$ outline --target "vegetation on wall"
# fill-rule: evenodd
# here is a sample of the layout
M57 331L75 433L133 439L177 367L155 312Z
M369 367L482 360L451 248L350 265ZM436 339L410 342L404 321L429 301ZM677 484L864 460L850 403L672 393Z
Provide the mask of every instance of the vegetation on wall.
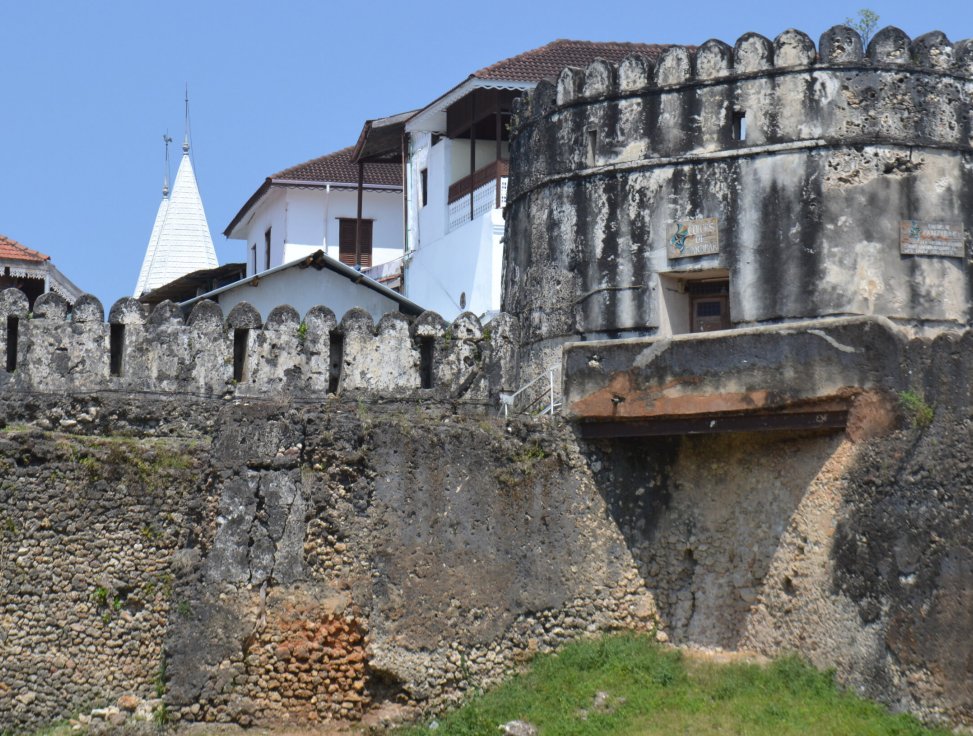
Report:
M793 655L768 664L737 662L720 664L660 646L646 635L625 634L573 643L555 655L544 655L536 659L529 671L484 694L477 695L464 706L434 721L401 730L404 736L432 733L451 736L498 733L498 727L516 720L530 724L542 734L609 734L613 736L680 733L705 734L745 733L754 736L861 734L907 736L946 734L945 730L927 729L911 716L889 714L885 709L836 686L832 673L818 671Z

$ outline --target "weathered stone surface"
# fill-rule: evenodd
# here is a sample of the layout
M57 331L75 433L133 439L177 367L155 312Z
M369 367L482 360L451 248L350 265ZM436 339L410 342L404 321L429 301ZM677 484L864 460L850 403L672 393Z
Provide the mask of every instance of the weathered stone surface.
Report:
M206 396L262 397L268 394L298 398L325 397L330 393L375 397L401 398L408 395L483 404L496 397L502 379L515 375L516 359L509 336L518 332L514 321L504 314L494 317L503 351L491 351L488 330L476 323L475 336L466 329L468 315L451 327L431 312L413 321L398 312L384 316L376 326L368 313L352 309L338 325L332 312L323 306L309 310L304 320L288 305L274 309L264 325L250 305L240 304L225 321L217 304L205 300L196 304L186 320L176 304L163 301L146 317L145 307L133 299L118 300L105 323L99 301L85 296L75 304L73 320L66 320L67 303L55 293L42 301L30 320L25 295L14 289L3 292L0 313L6 328L0 331L0 349L17 370L0 372L0 386L14 390L88 392L108 389ZM432 338L435 344L426 367L421 365L420 342ZM433 378L431 387L422 387L420 368ZM9 355L6 344L8 332L18 338ZM8 329L8 317L16 318L16 331Z
M507 210L503 308L520 320L525 349L520 356L524 382L535 376L546 350L561 341L664 335L688 331L672 314L681 312L680 289L694 279L727 278L731 324L742 326L845 315L878 315L917 329L964 328L971 320L973 273L967 260L953 255L911 255L901 247L903 221L952 223L968 246L973 226L973 210L960 204L973 198L972 78L960 71L971 57L967 45L952 46L940 32L911 41L894 27L878 33L865 60L857 31L839 25L823 34L818 55L806 34L787 30L773 43L753 33L740 37L727 69L728 49L711 41L696 50L694 70L685 49L669 48L657 63L657 86L621 82L618 93L542 112L534 108L513 130ZM670 227L715 217L718 251L683 257L669 253Z
M877 318L845 318L788 324L786 328L766 327L673 337L573 343L565 345L565 412L572 417L589 421L622 420L779 411L806 405L820 409L848 409L856 396L869 390L891 394L908 386L909 380L899 369L907 342L888 321Z
M0 513L2 581L0 670L11 690L0 689L0 727L28 727L125 695L147 700L160 686L171 717L178 720L256 723L358 718L373 703L392 698L429 707L494 681L531 651L546 650L584 632L621 627L651 628L655 610L568 432L456 415L447 406L338 403L328 407L174 398L158 403L114 395L83 407L53 396L28 402L0 397ZM455 342L485 340L477 319L467 316L453 324ZM71 436L31 427L72 422ZM61 632L56 653L46 645L53 632ZM54 676L36 676L55 662Z

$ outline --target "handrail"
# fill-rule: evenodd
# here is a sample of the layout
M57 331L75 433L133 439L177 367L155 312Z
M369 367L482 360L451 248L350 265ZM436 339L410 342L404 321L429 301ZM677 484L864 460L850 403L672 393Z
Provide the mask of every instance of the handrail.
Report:
M469 194L481 186L498 178L508 176L509 164L507 160L500 159L493 161L482 167L473 173L458 180L449 186L448 193L448 203L452 203Z
M539 375L513 393L500 392L500 399L504 418L509 416L509 408L515 404L516 398L543 379L548 378L548 390L549 402L543 409L539 411L537 415L554 414L561 404L555 397L555 384L554 377L557 367L550 367L546 372ZM526 412L543 398L544 394L540 394L529 402L522 412Z

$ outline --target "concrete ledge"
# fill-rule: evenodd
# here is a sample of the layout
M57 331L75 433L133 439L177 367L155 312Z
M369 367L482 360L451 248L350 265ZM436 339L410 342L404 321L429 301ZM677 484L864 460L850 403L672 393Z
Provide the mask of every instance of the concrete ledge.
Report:
M711 431L741 431L753 423L752 429L789 429L843 426L855 401L864 393L892 394L904 387L899 367L907 341L887 319L876 317L848 317L662 338L570 343L564 347L564 414L581 422L637 423L617 429L624 434L681 434ZM617 432L589 427L582 431L589 436L615 436ZM826 415L828 420L820 422L813 418Z

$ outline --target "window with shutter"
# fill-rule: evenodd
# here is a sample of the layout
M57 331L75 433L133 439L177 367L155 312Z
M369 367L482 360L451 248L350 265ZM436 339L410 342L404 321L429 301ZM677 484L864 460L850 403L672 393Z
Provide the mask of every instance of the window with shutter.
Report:
M352 218L339 218L339 260L347 265L354 267L356 258L356 248L355 244L357 219ZM370 267L372 263L372 242L373 220L363 219L361 223L361 241L360 254L362 267Z

